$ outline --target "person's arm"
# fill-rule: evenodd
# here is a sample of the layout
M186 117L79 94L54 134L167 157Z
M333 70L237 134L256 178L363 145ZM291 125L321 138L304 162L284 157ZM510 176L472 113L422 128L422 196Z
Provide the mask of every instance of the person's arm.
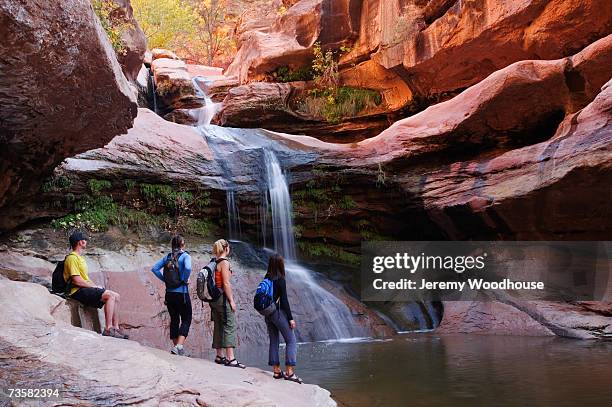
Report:
M99 287L90 281L84 280L80 275L71 275L71 280L73 285L82 288L93 287L91 288Z
M278 281L279 292L280 302L280 307L286 314L289 321L293 321L293 319L288 299L286 286L286 282L284 278L280 278Z
M233 296L230 280L231 274L229 268L229 261L223 261L217 265L220 269L222 277L223 290L230 304L232 311L236 312L236 305L234 301Z
M160 270L162 269L166 261L166 257L164 257L156 263L155 264L152 268L151 270L154 275L163 282L165 282L165 281L162 274Z
M183 281L187 282L189 280L191 272L192 272L192 264L190 255L187 253L185 253L183 262L184 270Z

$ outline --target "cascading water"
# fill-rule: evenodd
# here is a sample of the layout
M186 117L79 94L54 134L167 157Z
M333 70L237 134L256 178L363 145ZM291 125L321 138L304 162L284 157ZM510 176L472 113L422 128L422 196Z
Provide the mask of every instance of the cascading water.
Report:
M368 336L366 330L360 325L347 306L335 296L320 285L318 281L325 282L325 278L315 279L314 273L296 262L296 253L292 222L292 208L287 180L275 153L271 148L282 150L283 146L274 141L269 132L258 129L238 129L226 128L210 125L210 116L205 107L197 110L199 128L216 158L216 162L224 174L219 185L227 191L228 229L231 238L240 233L240 216L236 205L239 188L248 188L252 193L256 193L256 180L246 186L242 180L246 178L261 179L262 200L260 226L264 239L264 247L269 229L267 225L272 225L272 235L275 250L282 254L286 260L287 279L292 293L292 311L298 322L297 334L300 341L313 341L342 339ZM194 85L201 91L204 98L209 100L195 80ZM333 283L327 282L330 288L334 288ZM287 152L295 153L292 149ZM253 170L256 174L248 173Z
M229 238L233 240L240 240L242 237L240 221L240 216L238 208L236 204L234 190L226 190L226 198L228 217L228 228Z
M276 155L268 149L264 149L264 158L269 201L271 212L275 250L285 257L288 282L296 282L305 286L308 290L303 290L299 300L300 305L312 311L316 318L313 322L315 326L315 331L322 335L307 339L313 340L350 338L364 335L363 329L356 325L355 320L351 312L345 304L332 294L320 286L315 280L312 272L296 262L295 242L291 217L292 213L292 208L287 181Z
M149 92L151 92L150 99L151 100L152 98L153 104L153 111L157 114L158 114L157 101L157 95L156 91L155 84L154 76L151 69L149 67L149 73L148 77L149 83Z
M266 171L266 178L269 195L272 219L272 230L275 250L285 257L289 261L294 261L296 257L295 245L291 215L292 209L288 187L286 180L283 174L278 160L272 151L264 149L264 159Z
M221 103L215 103L201 87L199 82L200 80L206 83L205 78L198 76L191 79L197 96L204 99L204 106L196 110L195 114L198 120L198 126L205 126L210 125L213 118L221 106Z

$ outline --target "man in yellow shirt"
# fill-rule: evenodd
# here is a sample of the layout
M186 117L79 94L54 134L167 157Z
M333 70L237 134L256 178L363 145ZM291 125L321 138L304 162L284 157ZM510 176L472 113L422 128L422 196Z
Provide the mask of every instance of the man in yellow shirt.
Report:
M76 230L69 238L72 251L66 258L64 264L64 280L68 283L69 297L77 300L87 306L99 308L104 307L106 326L102 335L125 339L129 337L122 333L119 328L118 313L118 304L120 299L120 295L113 291L97 286L90 280L86 262L82 255L87 246L88 238L85 233Z

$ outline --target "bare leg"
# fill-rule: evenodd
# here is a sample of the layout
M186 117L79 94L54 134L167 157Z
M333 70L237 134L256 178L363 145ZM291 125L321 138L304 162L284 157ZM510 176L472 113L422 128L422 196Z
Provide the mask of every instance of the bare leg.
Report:
M286 366L286 372L288 376L291 376L294 372L293 366ZM280 370L280 367L279 368Z
M276 374L281 373L281 371L280 364L277 364L273 366L273 372Z
M175 342L175 346L178 345L183 345L185 341L186 337L181 335L176 339L173 341Z
M118 293L114 293L115 295L115 306L113 316L113 327L118 330L119 328L119 320L118 316L119 308L120 296Z
M224 349L226 349L226 356L228 360L233 360L235 358L234 353L234 348L230 347Z
M110 330L112 328L115 308L115 297L112 292L107 290L103 294L101 300L105 302L104 309L106 326L106 330Z

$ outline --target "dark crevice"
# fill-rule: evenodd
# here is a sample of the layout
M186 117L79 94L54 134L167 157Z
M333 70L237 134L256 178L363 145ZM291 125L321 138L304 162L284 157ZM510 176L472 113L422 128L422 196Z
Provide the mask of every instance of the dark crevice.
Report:
M397 170L408 167L415 167L435 169L458 162L465 162L474 160L489 159L509 151L540 143L550 139L556 132L565 115L564 110L554 110L540 117L536 124L520 129L503 132L497 132L493 129L486 131L477 132L461 126L447 135L442 136L440 148L435 148L434 139L427 141L429 151L421 153L415 156L402 157L385 164L388 169Z

